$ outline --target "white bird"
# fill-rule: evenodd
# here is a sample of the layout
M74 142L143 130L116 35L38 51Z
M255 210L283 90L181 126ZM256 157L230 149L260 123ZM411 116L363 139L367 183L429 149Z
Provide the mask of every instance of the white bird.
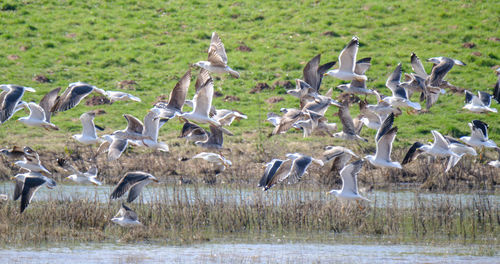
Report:
M169 152L169 148L167 144L163 142L159 142L158 139L160 117L159 114L160 111L157 109L153 109L148 112L144 118L144 126L142 134L149 137L135 142L141 146L146 146L146 147L165 152Z
M29 147L24 147L24 155L23 160L17 161L14 164L22 168L33 172L37 172L41 173L44 172L48 174L52 174L41 164L38 153Z
M394 113L395 115L399 115L403 112L398 108L393 107L388 103L383 100L383 95L381 95L378 91L374 90L374 94L375 94L377 99L377 103L376 105L372 104L366 106L367 109L379 115L381 119L382 120L386 120L385 119L389 114Z
M131 203L138 197L144 186L151 182L151 181L158 182L157 178L152 175L151 174L139 171L129 172L124 175L119 182L111 194L111 199L115 199L119 198L124 195L128 191L129 191L127 199L127 203Z
M111 220L112 222L117 224L123 227L142 226L142 223L139 222L137 214L123 203L122 203L121 207L117 214Z
M347 148L339 146L327 146L324 148L325 150L323 153L323 162L326 163L333 160L332 165L330 171L337 172L341 170L342 170L349 160L353 157L358 157L353 151Z
M449 159L447 167L445 171L446 172L447 172L453 167L456 165L463 155L468 154L474 156L478 155L474 148L468 146L460 142L453 138L445 136L445 139L449 142L450 150L456 154L456 156L452 155Z
M201 127L195 124L188 121L186 122L185 122L181 131L181 135L177 138L186 138L186 144L188 140L189 141L197 142L198 141L206 141L208 138L208 134L206 130Z
M216 114L212 117L222 125L220 126L230 126L234 120L248 119L248 117L242 113L236 110L220 109L216 109Z
M444 79L447 73L451 70L454 65L465 66L466 64L461 61L454 59L446 57L434 57L429 59L426 61L434 63L434 66L428 79L426 82L428 86L435 87L440 87L448 83Z
M316 93L319 93L320 88L324 75L330 68L334 66L336 62L333 61L320 65L321 54L319 54L316 56L307 63L303 70L303 78L304 82L308 84Z
M16 181L13 200L17 200L21 196L21 205L20 210L21 214L27 207L31 201L34 195L39 188L45 184L48 188L52 189L56 186L56 182L53 180L42 175L40 172L31 171L30 172L19 174L13 177Z
M354 79L348 84L342 84L336 87L346 93L366 95L374 94L373 90L367 88L366 84L366 80L362 80ZM354 73L358 74L359 75L364 75L371 65L371 58L369 57L357 61L355 66Z
M392 96L386 97L382 99L389 104L394 107L410 107L416 110L421 110L421 107L419 103L410 101L406 89L401 85L400 78L401 80L402 68L401 63L399 63L393 72L389 77L386 82L386 86L392 91Z
M141 99L128 93L120 91L105 91L105 95L110 99L111 103L118 101L123 101L130 100L138 102L141 102Z
M333 134L333 137L340 138L344 140L359 140L367 142L367 140L361 137L359 134L361 130L363 123L359 122L358 124L355 124L351 116L349 111L348 102L344 101L342 105L339 108L338 115L341 121L342 125L342 131L337 133Z
M266 121L270 122L274 127L278 126L280 124L281 120L281 116L273 112L268 112Z
M62 158L61 158L57 160L58 164L67 171L74 173L64 178L78 183L87 184L101 185L103 184L99 181L97 179L98 170L96 166L92 166L87 172L82 172L77 169L69 163L66 159Z
M468 123L468 124L471 129L471 136L466 136L459 138L465 143L474 147L479 147L496 148L497 144L492 140L488 139L488 124L479 120L473 120L472 123Z
M160 102L155 104L153 109L159 109L160 111L159 116L162 118L170 119L182 113L182 109L184 104L185 104L187 92L191 82L191 70L188 70L181 78L177 83L170 93L168 103ZM204 78L208 79L210 77L207 71L203 70L204 71L200 71L200 75L205 74ZM198 77L198 81L201 82L200 77ZM163 125L161 122L159 126Z
M25 103L21 101L25 91L36 92L34 88L21 86L17 85L7 84L0 85L0 89L4 90L0 95L0 124L6 121L11 118L14 113L20 110Z
M497 113L497 109L489 107L491 106L491 99L493 96L485 92L479 91L478 92L478 96L477 96L466 90L465 93L465 101L466 105L462 108L468 110L472 112L481 113L486 113L490 112Z
M378 130L382 124L382 120L380 116L376 113L372 111L367 108L367 102L365 101L360 101L359 106L362 117L360 120L364 125L371 129Z
M72 139L73 138L81 143L88 145L90 145L98 143L103 141L102 139L97 136L96 130L96 126L94 122L95 114L96 116L95 112L91 111L83 114L79 118L81 121L83 129L82 134L77 134L72 136Z
M498 168L500 168L500 148L497 147L496 149L498 153L498 157L497 160L492 161L488 162L488 165Z
M28 106L30 113L31 114L27 117L22 117L18 119L18 121L26 125L31 126L43 127L47 130L51 129L52 130L59 130L59 128L55 125L49 122L47 122L45 112L43 108L37 104L33 102L29 102Z
M194 65L207 70L208 71L214 73L219 74L230 73L233 77L238 78L240 76L238 72L232 69L227 65L227 61L228 61L226 52L223 44L217 33L213 31L210 46L208 50L208 57L207 61L200 61L195 63Z
M106 92L104 90L92 85L86 83L80 82L70 83L66 89L55 101L53 106L50 110L51 113L60 112L65 111L71 109L80 103L80 101L92 92L96 92L102 95L106 95Z
M369 155L364 157L373 165L379 167L385 167L396 168L401 169L402 168L400 163L391 161L391 157L392 145L397 133L397 127L392 127L394 120L394 115L392 112L384 121L381 126L378 130L375 137L376 147L376 152L375 156Z
M422 153L426 153L433 156L439 157L443 157L454 156L458 158L458 154L452 151L450 147L450 143L442 134L435 130L432 130L431 133L433 134L434 140L433 144L423 144L419 142L415 142L410 148L406 154L403 160L402 165L406 164L413 160Z
M322 160L316 159L310 156L299 153L289 153L285 155L288 159L292 160L291 168L287 175L286 175L279 181L287 180L288 184L294 184L301 180L302 176L307 172L307 168L313 163L323 167L324 164Z
M355 64L359 45L359 40L355 35L341 52L339 56L339 68L337 69L331 70L324 74L343 80L352 80L356 79L362 81L366 81L367 77L364 75L359 75L354 72L356 63Z
M215 163L218 167L220 170L220 172L224 171L227 167L232 166L232 162L219 154L207 152L202 152L198 154L197 154L190 159L202 159L210 163Z
M186 119L191 120L198 123L208 123L212 124L216 126L222 126L219 122L209 116L209 113L211 108L214 90L212 77L208 77L208 78L204 83L200 85L199 89L197 89L196 93L193 99L194 103L193 111L180 114L179 117Z
M371 201L364 197L359 194L358 189L357 176L363 165L364 161L360 159L356 161L347 165L340 171L340 175L342 179L342 188L339 190L332 190L327 193L334 194L338 198L348 200L362 200Z

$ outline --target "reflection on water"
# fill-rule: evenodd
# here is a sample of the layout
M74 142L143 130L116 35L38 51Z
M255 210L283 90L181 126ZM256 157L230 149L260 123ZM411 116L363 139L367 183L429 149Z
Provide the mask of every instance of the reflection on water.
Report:
M204 186L184 185L180 186L172 185L158 185L150 184L144 188L142 193L139 199L146 203L153 201L157 202L188 201L192 202L200 199L204 201L216 202L223 202L250 203L257 201L266 204L278 206L283 203L291 201L332 200L336 198L332 195L328 195L323 191L316 191L293 189L276 189L262 192L260 188L251 189L220 186ZM453 203L458 203L480 197L489 199L496 207L500 202L500 195L468 194L418 193L411 191L398 191L394 192L378 191L363 194L368 198L378 207L382 208L388 205L393 205L399 208L405 208L412 207L416 201L425 203L438 200L443 200ZM34 201L58 199L61 200L88 199L94 201L107 202L114 186L68 185L60 184L54 189L50 189L43 187L39 189L34 198ZM13 182L4 182L0 184L0 193L7 193L11 198L13 192L14 186Z
M395 245L319 244L223 244L212 243L184 246L131 245L102 244L72 247L49 247L45 249L12 249L0 250L0 259L4 263L62 263L70 261L72 263L312 263L414 263L494 263L498 261L498 251L491 256L477 256L479 248L475 246L449 246Z

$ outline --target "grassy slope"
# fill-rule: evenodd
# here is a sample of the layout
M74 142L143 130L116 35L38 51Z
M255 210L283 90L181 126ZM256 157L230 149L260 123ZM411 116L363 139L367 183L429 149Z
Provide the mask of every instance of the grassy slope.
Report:
M225 95L237 95L242 101L229 103L217 97L213 103L220 108L236 108L249 115L249 119L231 128L239 134L248 129L255 131L258 126L265 126L266 133L272 129L261 122L269 110L276 111L281 107L296 107L298 103L297 99L285 96L283 88L252 95L247 92L258 82L272 83L277 80L291 80L301 78L303 65L316 54L323 53L323 62L336 60L339 52L353 35L360 36L359 58L371 56L373 65L368 72L369 85L388 94L388 89L384 87L385 80L398 62L403 62L403 71L410 71L409 56L413 50L422 59L435 56L447 56L463 60L468 66L453 68L447 78L452 84L472 90L491 90L496 78L491 67L500 63L500 43L490 38L500 36L500 3L495 1L478 2L471 4L458 1L448 1L437 4L432 1L402 1L391 5L379 0L359 5L353 1L280 1L263 3L255 1L239 2L232 4L221 1L191 1L185 4L174 1L110 1L104 4L99 1L29 1L25 4L13 2L0 4L0 82L20 84L37 88L38 93L25 95L25 100L39 100L44 93L55 87L66 87L70 82L85 81L105 89L116 90L117 81L135 80L139 85L135 94L143 99L143 103L119 102L113 105L90 107L82 105L54 117L53 122L61 127L61 131L52 133L53 138L66 137L80 130L79 115L92 108L104 108L108 114L96 118L98 123L104 123L108 131L124 127L125 121L120 114L131 113L142 118L157 96L169 92L191 63L205 59L211 31L218 31L225 44L231 66L242 73L240 79L225 77L215 87ZM497 115L478 115L462 111L463 97L446 93L431 110L432 114L399 117L396 122L399 127L398 139L406 145L416 138L431 139L430 129L439 129L442 133L460 136L470 132L465 123L477 117L489 123L491 138L500 143L500 123ZM0 144L33 144L34 138L46 134L42 129L29 129L12 120L0 127ZM276 95L283 95L287 100L275 105L269 105L263 100ZM164 137L181 127L176 121L161 130ZM52 82L39 84L31 79L38 74L46 75ZM340 84L339 80L329 78L324 81L323 90ZM251 48L252 52L242 52L235 49L243 42ZM300 139L299 134L282 136L277 140ZM474 42L477 46L472 49L462 47L463 42ZM337 118L330 115L337 109L330 109L327 115L331 121L338 122ZM20 56L16 61L8 59L9 54ZM322 35L326 31L331 31L333 36ZM365 132L365 136L371 137L373 131ZM481 52L479 57L471 52Z

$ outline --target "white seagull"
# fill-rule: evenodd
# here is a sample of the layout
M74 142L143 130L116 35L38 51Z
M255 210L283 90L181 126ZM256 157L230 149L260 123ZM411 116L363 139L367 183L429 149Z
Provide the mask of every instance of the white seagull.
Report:
M203 159L208 162L211 163L215 163L220 169L220 171L223 171L228 167L232 165L232 162L219 154L207 152L202 152L198 154L197 154L190 159Z
M26 125L31 126L43 127L47 130L59 130L59 128L55 125L49 121L46 120L46 116L47 116L43 108L37 104L33 102L29 102L28 106L30 113L31 114L27 117L22 117L18 119L18 121ZM49 115L50 117L50 112Z
M168 103L160 102L156 104L153 109L159 109L160 111L159 116L162 118L170 119L182 113L182 109L184 104L185 104L187 92L190 85L191 79L191 70L188 70L181 78L177 83L170 93ZM203 74L200 70L200 75L204 74L206 79L210 78L208 71L203 70ZM200 79L200 77L197 78Z
M105 91L105 95L110 99L111 103L118 101L123 101L130 100L138 102L142 102L140 98L128 93L120 91Z
M117 214L111 220L112 222L117 224L123 227L142 226L142 223L139 222L137 214L123 203L122 203L121 207Z
M66 89L55 101L53 106L50 110L50 113L61 112L71 109L80 103L80 101L92 92L96 92L102 95L106 95L106 92L104 90L92 85L86 83L80 82L70 83Z
M434 140L433 144L423 144L419 142L415 142L410 148L406 154L402 162L403 165L409 163L422 153L426 153L433 156L439 157L443 157L454 156L458 158L459 155L452 151L450 147L450 143L442 134L435 130L432 130L431 133L433 134Z
M38 172L40 173L44 172L48 174L52 174L41 164L38 153L29 147L25 146L23 150L24 150L24 155L23 160L17 161L14 164L22 168L33 172Z
M466 105L462 108L468 110L472 112L481 113L486 113L490 112L497 113L497 109L489 107L491 106L491 99L493 96L485 92L479 91L478 92L478 97L467 90L465 92L465 101Z
M210 76L204 83L200 85L199 89L197 89L196 93L193 99L194 103L193 111L180 114L179 117L186 119L191 120L198 123L208 123L212 124L216 126L221 126L221 124L217 121L211 117L209 117L210 107L211 109L214 90L213 81Z
M324 74L343 80L353 80L355 79L361 81L366 81L367 77L364 75L360 75L354 72L356 64L356 58L359 45L359 41L355 35L341 52L339 56L339 68L337 69L331 70Z
M339 190L332 190L327 193L334 194L338 198L348 200L362 200L371 201L364 197L359 194L358 189L357 176L363 165L364 161L360 159L356 161L347 165L340 171L340 175L342 179L342 188Z
M61 158L57 160L58 164L67 171L74 173L64 178L79 183L88 184L90 183L96 185L102 185L102 183L95 178L97 178L98 170L96 166L92 166L87 172L82 172L77 169L69 163L66 159L62 158Z
M82 134L77 134L72 136L72 139L73 138L81 143L88 145L96 144L97 143L102 142L102 139L97 136L96 131L96 126L94 122L95 114L96 116L95 112L91 111L83 114L79 118L81 121L83 129Z
M227 64L228 58L227 60L227 55L225 50L224 45L216 32L212 33L210 48L208 50L208 57L207 61L200 61L195 63L194 65L207 70L212 73L221 74L228 73L232 75L233 77L238 78L240 76L238 72L230 68Z
M466 136L459 138L465 143L474 147L479 147L496 148L497 144L492 140L488 139L488 124L479 120L473 120L472 123L468 123L468 124L471 129L471 136Z
M0 89L4 90L0 95L0 124L6 121L11 118L14 113L20 110L25 103L21 101L25 91L36 92L34 88L16 85L8 84L0 84Z
M375 156L369 155L364 157L373 165L379 167L386 167L402 169L400 162L392 162L390 157L392 149L392 144L396 136L398 127L392 127L394 120L394 115L392 112L384 121L381 126L378 130L375 137L376 147L376 152Z
M342 84L336 87L346 93L366 95L374 94L373 90L367 88L366 84L366 80L362 80L354 79L348 84ZM357 61L355 66L354 73L358 74L359 75L364 75L371 65L371 58L369 57Z
M389 77L386 82L386 86L392 91L392 96L386 97L382 99L389 104L394 107L410 107L416 110L421 110L421 107L419 103L410 101L406 89L401 85L400 78L401 80L402 68L401 63L399 63L393 72Z
M449 159L447 167L445 171L446 172L447 172L453 167L456 165L463 155L468 154L474 156L478 155L474 148L468 146L460 142L453 138L446 136L445 135L445 139L449 142L450 150L456 154L456 156L452 155Z

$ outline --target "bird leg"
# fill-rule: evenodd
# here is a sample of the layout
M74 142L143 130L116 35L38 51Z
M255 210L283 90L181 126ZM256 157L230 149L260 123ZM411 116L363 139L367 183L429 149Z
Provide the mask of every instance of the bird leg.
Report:
M359 209L360 210L364 210L364 208L359 201L360 200L356 200L357 205Z

